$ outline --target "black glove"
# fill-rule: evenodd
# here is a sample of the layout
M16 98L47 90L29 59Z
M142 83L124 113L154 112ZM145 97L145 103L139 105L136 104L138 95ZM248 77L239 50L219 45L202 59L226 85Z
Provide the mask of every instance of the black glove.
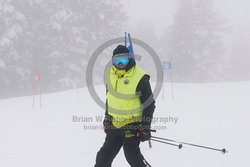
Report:
M112 116L106 115L103 122L104 132L107 133L113 128L111 117Z
M144 129L142 128L138 130L137 135L137 136L140 140L141 141L143 142L149 140L151 137L151 133L150 129Z

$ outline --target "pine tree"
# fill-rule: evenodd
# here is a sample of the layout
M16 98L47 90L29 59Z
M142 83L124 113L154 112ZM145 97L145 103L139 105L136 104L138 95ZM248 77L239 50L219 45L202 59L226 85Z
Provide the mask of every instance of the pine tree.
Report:
M232 48L230 54L229 52L230 56L228 58L228 62L227 79L230 80L237 81L241 81L250 80L250 75L249 70L250 72L250 65L249 67L250 61L249 55L250 51L250 34L246 33L245 30L249 28L250 28L250 26L242 28L242 31L237 32L232 43Z
M1 7L3 3L13 7L19 14L12 13L13 17L8 14L8 25L1 18L0 23L5 25L0 27L9 30L12 26L17 26L15 36L13 39L4 40L7 33L0 32L0 42L5 43L6 47L1 46L0 51L1 56L0 63L0 73L10 77L14 73L20 74L22 72L20 76L25 76L26 84L19 78L20 84L26 89L16 86L19 91L25 91L25 95L32 92L32 82L36 73L41 73L42 89L47 92L84 86L86 66L93 51L103 42L116 36L120 31L123 24L126 20L125 14L121 11L121 6L116 0L106 0L102 1L94 0L77 0L73 1L67 0L35 0L27 1L1 0L0 13L3 11ZM11 71L2 70L7 66L7 60L2 58L2 55L6 55L10 51L16 53L11 55L18 56L17 63L18 67L24 65L26 69ZM6 82L1 82L3 90L10 81L7 77ZM7 59L14 63L13 56ZM10 82L15 83L15 79Z
M1 0L0 3L0 61L0 98L15 95L20 95L24 91L28 90L24 88L28 81L29 70L25 64L24 58L22 60L22 55L18 52L18 48L16 46L17 42L16 41L20 39L22 35L23 28L25 20L25 18L21 12L9 1Z
M219 67L217 61L219 60L224 48L222 42L220 38L220 34L223 28L223 21L216 11L214 11L213 6L213 1L201 0L179 0L179 6L176 14L174 18L175 19L174 23L165 37L164 41L166 53L170 56L173 61L173 66L174 78L179 81L207 81L218 80L219 76Z

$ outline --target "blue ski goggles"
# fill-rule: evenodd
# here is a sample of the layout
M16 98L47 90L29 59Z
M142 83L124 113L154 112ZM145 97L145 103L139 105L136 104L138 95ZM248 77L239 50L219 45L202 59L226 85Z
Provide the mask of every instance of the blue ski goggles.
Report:
M129 62L129 54L127 53L123 54L118 54L112 57L112 60L113 66L114 64L117 68L119 64L124 65L126 66Z

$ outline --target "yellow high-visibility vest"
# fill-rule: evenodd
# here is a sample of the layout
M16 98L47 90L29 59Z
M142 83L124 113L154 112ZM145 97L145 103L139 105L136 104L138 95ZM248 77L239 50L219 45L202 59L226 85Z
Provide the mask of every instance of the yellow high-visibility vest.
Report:
M141 122L142 118L142 112L143 114L142 105L140 99L140 92L136 92L137 85L138 85L142 77L146 74L143 70L136 66L135 66L126 72L120 73L118 76L117 72L113 66L110 71L107 80L107 86L108 90L107 94L108 112L112 117L112 121L113 125L117 128L120 128L130 123L137 122Z

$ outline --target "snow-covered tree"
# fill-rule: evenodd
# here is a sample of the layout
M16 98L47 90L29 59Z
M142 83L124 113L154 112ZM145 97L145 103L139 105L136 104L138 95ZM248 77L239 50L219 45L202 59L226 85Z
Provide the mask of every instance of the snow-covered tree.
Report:
M249 67L250 61L250 56L249 58L250 48L250 33L246 33L246 29L250 28L250 26L242 28L242 31L237 32L232 43L232 47L230 55L228 59L228 63L227 78L228 80L239 81L246 80L250 80L250 75L249 70L250 72L250 65Z
M172 59L173 63L173 68L174 76L175 80L182 81L205 81L218 80L219 78L220 68L217 62L219 61L224 49L220 34L223 31L224 21L219 15L213 8L213 0L209 1L205 0L178 0L179 6L176 14L174 18L174 23L168 31L164 37L163 41L164 45L163 47L164 53L167 53L168 59Z
M30 72L28 67L26 66L25 61L22 56L18 51L17 45L17 41L21 38L23 30L25 19L24 15L17 9L17 7L12 4L10 0L6 1L7 0L1 0L0 3L0 98L9 96L14 95L20 95L23 91L27 91L25 85L28 81L28 77Z
M0 18L4 17L6 21L0 20L1 27L0 38L1 46L0 51L1 55L0 64L0 70L3 70L7 61L1 57L10 51L15 52L15 56L19 56L17 60L17 65L21 66L22 62L28 70L25 75L28 79L30 84L20 84L32 91L32 82L36 73L40 73L42 83L43 91L51 91L78 87L84 85L85 70L89 59L94 49L104 41L116 36L121 33L120 31L123 23L127 20L121 8L121 4L114 0L106 0L102 1L94 0L29 0L25 1L5 0L0 0ZM11 10L13 17L8 16L3 16L4 6L9 5L8 10ZM11 76L13 72L0 71L7 76ZM10 38L7 32L12 31ZM12 63L14 58L8 58ZM8 46L4 50L3 45ZM18 11L18 13L12 11Z

